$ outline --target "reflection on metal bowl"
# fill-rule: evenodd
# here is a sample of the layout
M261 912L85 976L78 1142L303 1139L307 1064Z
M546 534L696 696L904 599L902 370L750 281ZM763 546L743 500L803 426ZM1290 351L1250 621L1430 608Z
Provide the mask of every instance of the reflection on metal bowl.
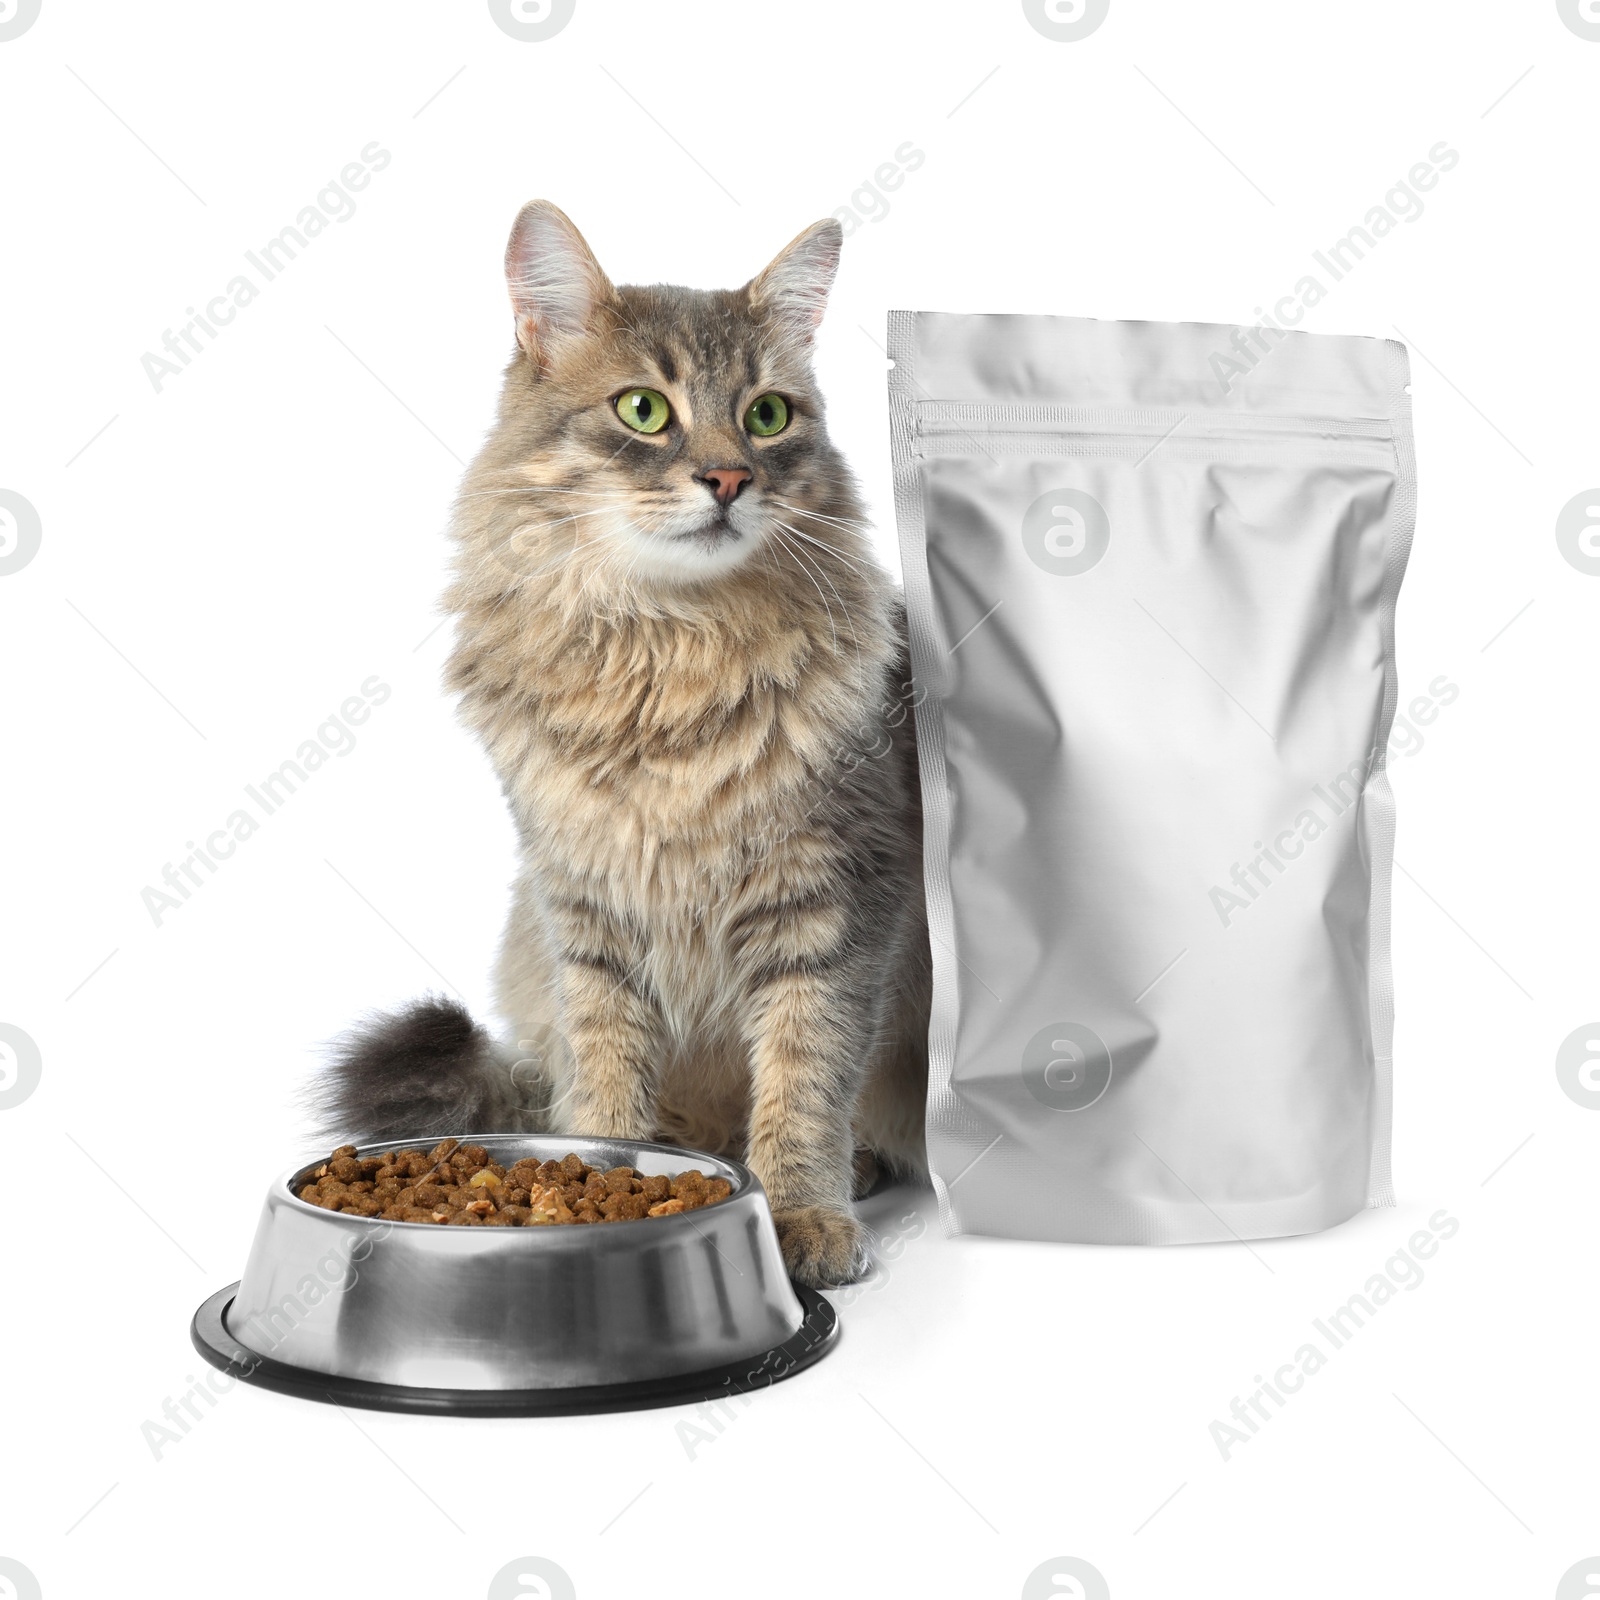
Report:
M838 1325L827 1301L788 1282L765 1193L751 1171L736 1161L666 1145L563 1136L471 1136L496 1161L559 1159L572 1151L597 1168L629 1165L647 1174L676 1174L694 1167L733 1186L727 1199L680 1215L599 1224L474 1228L391 1222L323 1210L297 1198L311 1166L286 1173L269 1190L241 1283L203 1305L193 1330L197 1347L215 1366L265 1386L360 1404L477 1412L613 1408L619 1404L664 1404L680 1386L685 1397L764 1386L817 1359L830 1347ZM360 1155L383 1154L391 1145L363 1147Z

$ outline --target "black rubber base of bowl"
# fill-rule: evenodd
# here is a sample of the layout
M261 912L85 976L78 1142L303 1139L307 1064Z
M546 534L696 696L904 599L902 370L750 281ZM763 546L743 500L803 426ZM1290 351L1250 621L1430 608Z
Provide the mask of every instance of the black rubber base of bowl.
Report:
M242 1382L305 1399L369 1409L440 1415L492 1417L581 1415L689 1404L759 1391L815 1364L837 1344L839 1330L837 1311L820 1293L797 1284L793 1286L805 1312L800 1328L788 1340L762 1354L725 1367L659 1379L560 1389L490 1390L416 1387L337 1377L280 1362L242 1346L230 1333L224 1319L239 1286L236 1282L211 1296L196 1311L190 1328L193 1345L207 1362Z

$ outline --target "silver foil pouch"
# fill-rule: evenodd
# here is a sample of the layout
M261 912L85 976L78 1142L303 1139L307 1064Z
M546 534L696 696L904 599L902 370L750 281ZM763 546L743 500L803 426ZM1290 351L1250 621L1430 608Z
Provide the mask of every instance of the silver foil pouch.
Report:
M896 312L888 320L895 496L906 585L925 816L925 880L935 971L928 1114L929 1161L949 1231L1098 1243L1182 1243L1270 1237L1319 1230L1393 1199L1390 1174L1392 992L1389 944L1393 809L1384 756L1397 701L1393 618L1415 518L1407 352L1393 341L1224 326Z

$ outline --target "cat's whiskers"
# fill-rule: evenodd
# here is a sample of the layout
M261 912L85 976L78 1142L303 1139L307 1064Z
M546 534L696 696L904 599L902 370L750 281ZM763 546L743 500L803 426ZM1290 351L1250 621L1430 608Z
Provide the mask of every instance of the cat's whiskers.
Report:
M522 591L533 581L546 576L569 562L578 552L606 542L610 532L603 532L589 539L585 539L557 553L542 565L515 575L515 582L506 590L506 596ZM543 532L580 518L600 515L618 508L609 504L598 507L585 509L548 523L520 523L503 538L492 540L490 546L491 551L504 548L521 533L530 528Z
M774 496L774 501L793 513L831 525L845 532L860 534L870 532L871 524L863 519L843 518L784 500L780 497Z
M796 509L805 511L809 514L863 528L871 526L870 522L865 517L842 517L834 513L821 510L811 505L802 506L797 502L783 501Z
M576 522L580 517L597 515L606 508L596 508L592 510L581 511L546 523L520 522L501 538L491 540L488 549L502 553L513 547L515 541L531 530L536 533L546 533L567 523ZM558 562L585 545L579 544L556 558ZM584 541L593 544L605 535L601 535L596 540Z
M605 491L578 490L547 485L521 485L510 487L480 491L460 495L460 499L512 496L520 494L546 494L595 499L605 499L610 497Z
M863 562L858 561L833 545L805 532L778 518L773 519L800 539L840 561L859 574L870 573L872 569Z
M599 515L611 508L604 506L577 511L553 520L544 522L522 522L517 524L513 532L518 533L530 528L545 531L577 520L582 517Z
M853 616L846 601L821 563L813 557L809 561L809 565L820 575L838 600L844 613L851 634L854 650L860 662L860 643ZM779 520L777 525L799 538L814 543L804 534L790 524Z
M534 578L541 577L563 565L581 550L606 541L607 535L600 535L593 539L584 541L563 552L545 566L517 576L519 587Z
M832 609L821 587L802 562L795 547L791 546L781 533L772 528L771 532L778 545L794 559L797 567L808 579L816 590L828 616L835 654L839 654L839 642Z

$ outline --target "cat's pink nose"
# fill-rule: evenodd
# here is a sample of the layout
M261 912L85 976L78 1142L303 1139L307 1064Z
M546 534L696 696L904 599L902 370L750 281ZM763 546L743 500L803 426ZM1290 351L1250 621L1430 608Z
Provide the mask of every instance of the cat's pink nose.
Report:
M705 469L699 476L699 480L706 484L714 494L719 505L727 505L735 499L743 487L754 476L750 470L742 468L713 467Z

